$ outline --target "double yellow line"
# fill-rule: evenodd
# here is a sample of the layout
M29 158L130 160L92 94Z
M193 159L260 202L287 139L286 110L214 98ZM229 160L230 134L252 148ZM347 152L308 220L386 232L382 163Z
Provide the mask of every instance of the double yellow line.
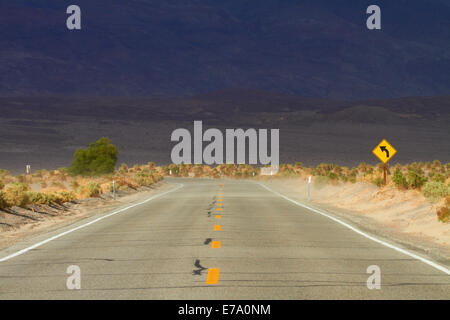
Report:
M208 271L206 282L206 284L213 285L217 284L219 282L220 274L220 269L218 268L209 268ZM223 210L222 205L223 207L223 194L224 184L221 184L217 201L217 206L216 211L219 213ZM212 241L211 244L211 248L215 249L220 248L221 248L221 241ZM215 224L214 227L214 231L221 231L223 227L219 224ZM218 219L222 219L222 215L221 214L216 214L215 218Z

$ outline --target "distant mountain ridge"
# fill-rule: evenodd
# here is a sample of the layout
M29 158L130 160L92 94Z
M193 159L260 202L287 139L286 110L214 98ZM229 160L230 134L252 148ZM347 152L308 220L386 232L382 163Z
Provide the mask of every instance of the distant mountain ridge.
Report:
M67 2L50 0L1 0L0 9L0 95L7 96L47 95L51 94L107 96L193 96L230 88L250 88L256 90L279 92L305 97L339 100L362 100L409 96L444 96L450 94L450 5L438 0L376 1L382 7L382 31L368 31L365 26L365 10L370 3L364 0L343 1L307 0L225 0L127 0L76 0L82 11L82 31L70 32L65 28Z
M272 92L244 89L228 89L201 95L169 98L157 97L90 97L64 96L0 97L0 113L3 118L69 119L73 118L100 119L135 120L167 119L198 120L216 118L226 119L233 115L239 117L245 114L274 114L291 114L302 111L313 112L324 116L343 120L362 116L378 118L388 113L415 115L431 119L445 115L450 115L450 96L434 97L412 97L389 99L346 101L299 97L294 95Z

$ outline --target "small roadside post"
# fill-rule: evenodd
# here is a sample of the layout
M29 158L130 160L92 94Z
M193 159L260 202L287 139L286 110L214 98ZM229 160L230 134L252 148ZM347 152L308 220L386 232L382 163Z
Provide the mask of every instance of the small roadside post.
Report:
M30 165L26 165L26 174L29 175L31 174L31 166Z
M397 152L395 148L384 139L375 147L376 148L372 151L375 156L379 158L383 164L383 180L385 186L387 183L387 172L388 162L396 153Z
M116 182L117 181L113 180L113 200L116 200Z
M308 181L308 201L312 200L311 199L311 184L312 178L313 177L309 176Z

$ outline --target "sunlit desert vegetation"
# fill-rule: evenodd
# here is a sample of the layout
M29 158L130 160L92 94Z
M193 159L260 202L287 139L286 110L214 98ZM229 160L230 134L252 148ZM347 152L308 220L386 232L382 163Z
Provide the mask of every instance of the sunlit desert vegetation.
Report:
M450 222L449 203L450 163L444 164L437 160L425 163L397 164L387 168L387 185L383 186L383 164L373 165L362 163L352 168L333 164L322 163L316 166L304 166L301 162L280 165L278 173L271 175L262 175L262 168L244 164L223 164L215 166L186 164L157 166L152 162L142 165L135 165L131 167L124 163L116 165L118 150L108 138L101 138L86 149L80 149L75 152L71 167L54 170L39 170L27 175L12 176L8 171L0 169L0 209L5 210L15 206L25 208L42 205L62 204L79 199L99 197L103 194L110 194L113 190L113 181L115 181L117 192L138 190L143 187L148 187L168 176L175 177L246 179L269 179L296 178L306 180L309 176L313 176L313 184L317 187L328 184L357 183L372 183L380 188L394 187L400 190L416 189L430 202L439 205L437 212L438 219L443 222Z
M7 170L0 170L0 209L5 210L14 207L31 208L42 205L59 205L79 199L97 197L113 191L113 181L116 181L116 192L137 190L143 187L149 187L163 178L161 170L151 162L145 165L136 165L130 169L124 163L116 171L115 167L117 159L117 149L108 138L102 138L91 144L88 149L80 149L75 152L71 167L54 170L39 170L27 175L12 176Z
M450 163L444 164L437 160L425 163L415 162L403 165L397 164L387 169L387 182L386 187L383 182L383 164L373 165L361 163L356 167L349 167L332 164L322 163L316 166L308 167L299 162L292 164L281 164L277 173L271 176L261 174L261 169L244 164L239 165L229 164L224 164L213 167L207 165L173 164L161 167L159 171L165 176L188 177L229 178L233 179L250 178L262 180L267 179L298 178L306 181L309 175L313 177L313 183L317 188L327 184L338 185L342 183L366 183L375 184L378 188L394 187L399 190L418 190L430 202L440 207L437 211L439 221L449 222L450 218L449 210L450 196Z

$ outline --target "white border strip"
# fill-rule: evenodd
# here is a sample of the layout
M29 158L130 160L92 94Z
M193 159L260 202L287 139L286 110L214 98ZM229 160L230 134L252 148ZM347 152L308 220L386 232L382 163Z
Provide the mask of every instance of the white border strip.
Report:
M413 258L419 260L424 263L449 275L450 275L450 271L449 269L434 262L426 259L420 256L410 252L378 239L365 233L350 225L344 222L317 209L313 208L301 203L291 199L273 190L261 183L258 184L263 187L269 191L299 206L319 214L324 216L336 222L369 239L382 245L404 254Z
M160 194L155 195L143 201L126 207L103 216L82 225L61 233L23 249L19 251L5 257L0 258L0 262L6 261L23 254L31 250L41 246L54 240L73 232L86 227L95 223L102 220L122 212L132 208L146 203L157 198L167 194L175 191L183 187L183 184L179 184L176 188L165 192Z

